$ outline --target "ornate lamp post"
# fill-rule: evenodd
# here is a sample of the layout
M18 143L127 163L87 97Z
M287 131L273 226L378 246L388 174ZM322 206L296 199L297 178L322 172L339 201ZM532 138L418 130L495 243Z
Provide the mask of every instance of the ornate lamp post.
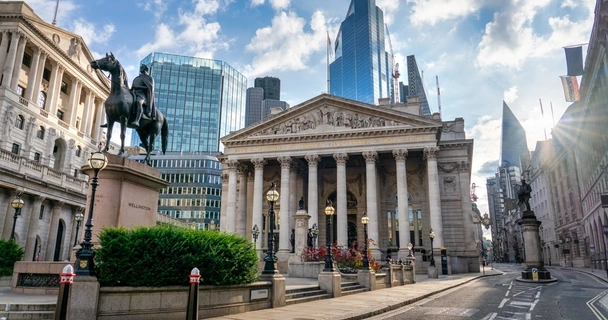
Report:
M262 274L277 274L276 263L277 259L275 255L274 247L274 239L275 217L274 206L275 202L279 200L279 194L276 190L276 186L274 182L273 182L269 191L267 192L266 197L269 202L270 206L269 213L269 220L268 245L267 254L265 258L264 257L265 265Z
M362 270L370 270L368 255L368 231L367 226L370 220L366 212L364 212L361 221L363 225L364 229L364 237L365 239L364 244L364 248L363 261Z
M259 228L257 225L258 224L255 224L252 230L252 233L254 241L254 247L257 248L257 239L260 233Z
M326 219L327 223L326 234L327 241L326 242L327 250L327 254L326 254L324 271L334 272L335 270L333 264L333 260L331 252L331 220L332 216L335 212L331 200L327 199L327 205L325 209Z
M436 267L434 257L433 245L433 241L435 237L435 234L433 230L431 229L430 228L429 239L430 237L431 253L430 266L432 267Z
M94 152L88 160L89 166L93 169L94 173L91 184L92 189L91 194L88 218L85 224L86 227L84 235L84 240L81 244L81 248L76 253L77 258L75 267L77 275L83 275L94 276L95 274L94 262L95 252L91 241L92 237L93 218L95 198L96 191L98 184L98 178L99 172L105 168L108 162L107 157L102 152Z
M76 230L73 247L77 246L78 234L81 222L82 221L84 216L80 209L76 215L75 214L75 219L77 223Z
M9 241L15 241L14 236L15 232L16 222L17 219L20 214L21 209L24 205L24 201L21 199L21 195L19 194L18 194L15 199L12 200L11 205L15 210L14 216L13 219L14 220L10 237Z
M316 223L314 223L311 229L311 231L313 239L313 248L316 247L316 240L319 233L319 231L318 227Z

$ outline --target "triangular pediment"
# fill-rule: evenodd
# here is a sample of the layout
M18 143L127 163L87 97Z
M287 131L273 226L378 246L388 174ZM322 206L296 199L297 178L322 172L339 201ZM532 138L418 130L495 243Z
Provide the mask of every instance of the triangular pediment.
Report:
M377 106L326 94L318 96L277 114L267 119L230 134L222 138L222 143L227 144L233 141L238 141L269 138L274 139L283 137L291 140L294 136L336 135L367 131L382 131L400 129L425 129L436 130L442 127L443 122L395 110L382 106Z

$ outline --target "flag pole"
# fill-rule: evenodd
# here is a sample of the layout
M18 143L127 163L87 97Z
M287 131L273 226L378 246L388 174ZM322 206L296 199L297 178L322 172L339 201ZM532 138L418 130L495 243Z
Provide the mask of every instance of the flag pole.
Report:
M553 127L555 127L555 123L553 109L552 102L550 102L551 110L552 117Z
M329 36L329 32L327 30L327 45L326 43L327 49L326 55L327 65L326 75L327 79L327 94L330 94L330 81L329 62L329 57L330 53L331 41Z
M57 0L56 2L56 6L54 16L52 23L52 25L56 25L57 21L56 22L57 18L58 10L60 0Z
M544 133L545 141L547 140L547 136L546 129L544 122L544 113L542 104L542 100L540 98L539 101L541 112L542 122Z

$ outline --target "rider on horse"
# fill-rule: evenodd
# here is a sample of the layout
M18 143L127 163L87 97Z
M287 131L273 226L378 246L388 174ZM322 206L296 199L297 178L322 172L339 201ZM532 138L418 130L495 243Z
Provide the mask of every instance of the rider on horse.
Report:
M140 67L140 75L136 77L133 81L131 89L135 95L135 101L136 115L134 121L129 124L138 127L142 114L142 112L149 118L153 120L155 115L154 96L154 80L148 73L148 68L144 63Z

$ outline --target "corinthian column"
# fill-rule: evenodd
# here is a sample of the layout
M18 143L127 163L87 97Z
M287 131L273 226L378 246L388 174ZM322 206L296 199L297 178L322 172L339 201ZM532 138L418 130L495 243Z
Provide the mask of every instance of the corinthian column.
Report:
M247 180L248 168L244 164L240 164L237 171L239 178L238 196L237 203L237 208L238 210L235 223L235 232L240 235L245 236L246 234L246 223L247 201Z
M9 37L10 37L9 33L6 29L0 32L2 32L2 38L0 44L0 68L3 68L3 64L6 59L9 41Z
M226 217L226 221L221 221L221 229L226 232L235 233L236 208L237 192L237 172L238 160L227 160L224 164L228 170L228 189L227 202Z
M283 261L287 259L290 252L290 244L289 239L290 235L289 224L289 195L290 177L291 157L286 156L282 157L278 157L277 159L281 165L281 167L280 202L279 214L280 218L279 237L279 259Z
M30 261L36 251L36 244L37 230L39 219L39 215L41 208L41 206L45 199L45 197L37 196L33 196L33 204L30 211L28 224L28 228L26 232L27 237L25 246L25 250L24 261Z
M34 95L35 91L35 84L38 73L38 67L40 59L41 50L38 46L34 50L34 54L30 66L30 71L28 77L28 81L26 90L25 97L28 101L32 101L34 97L38 97Z
M407 148L400 150L394 150L393 155L396 161L396 177L398 196L398 207L399 229L399 247L398 258L404 260L409 255L409 251L406 246L411 242L410 235L409 212L407 184L406 158L408 153Z
M319 227L318 220L318 167L318 163L321 158L317 155L306 155L305 158L308 163L308 174L309 178L308 185L308 213L311 217L309 221L309 225L308 228L310 228L315 224Z
M34 83L32 88L33 98L35 101L37 105L38 103L38 97L42 83L46 61L48 54L43 50L41 50L38 66ZM47 96L47 101L48 99L48 94Z
M439 151L439 147L429 147L424 149L424 157L427 161L428 194L430 213L430 225L436 235L433 242L433 247L438 249L444 246L443 233L443 226L441 214L441 208L438 178L437 159L437 155Z
M4 65L2 75L2 87L9 88L11 83L13 71L15 63L18 48L19 40L21 37L21 33L16 30L11 31L11 40L8 53Z
M337 170L337 206L336 210L337 218L337 238L336 240L339 245L349 246L348 239L347 203L346 169L346 162L348 159L348 154L344 153L337 153L333 155L336 162Z
M11 90L16 91L19 82L19 78L21 70L22 62L26 44L28 40L28 38L24 36L22 36L19 43L18 50L16 54L15 60L15 64L13 68L13 72L11 80L10 85Z
M251 161L254 165L255 169L254 182L253 208L252 217L252 224L253 226L257 225L260 230L262 230L263 222L263 215L262 211L263 207L263 201L265 198L263 186L263 172L264 166L267 161L262 158L251 159ZM256 243L256 249L261 252L263 235Z
M368 226L368 237L378 242L379 240L378 208L377 199L376 172L376 166L375 166L378 155L376 151L367 151L362 154L366 162L366 203L367 213L370 220ZM369 247L372 251L372 256L377 259L381 259L381 254L377 245L370 242Z

